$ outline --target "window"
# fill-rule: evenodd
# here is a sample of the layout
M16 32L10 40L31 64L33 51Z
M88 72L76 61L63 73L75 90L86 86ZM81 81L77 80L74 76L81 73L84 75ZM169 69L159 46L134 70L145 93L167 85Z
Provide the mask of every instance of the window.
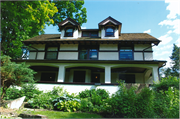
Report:
M108 37L114 37L114 28L110 27L107 27L105 30L105 36Z
M86 71L74 71L74 75L73 82L85 82L85 77Z
M135 83L135 75L133 74L119 74L119 78L120 80L124 80L126 84L127 83Z
M79 49L79 59L93 59L91 60L95 59L93 60L98 59L98 46L80 46Z
M73 28L66 28L65 31L65 35L63 36L68 37L73 37Z
M58 53L58 47L56 46L57 47L51 46L47 46L46 49L45 59L57 59Z
M133 48L131 47L120 47L120 60L133 60L134 59L133 56Z
M98 37L98 32L94 32L84 31L82 33L82 37Z

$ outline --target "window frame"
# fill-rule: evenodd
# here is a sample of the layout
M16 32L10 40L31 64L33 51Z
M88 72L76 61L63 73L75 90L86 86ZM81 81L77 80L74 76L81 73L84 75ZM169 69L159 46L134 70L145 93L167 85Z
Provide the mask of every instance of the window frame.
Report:
M123 60L123 61L127 60L130 61L134 60L134 46L133 45L129 45L123 46L124 45L119 45L118 50L119 56L119 60ZM132 51L131 50L132 54L132 59L131 60L127 59L121 59L121 52L130 52L128 51L120 51L121 49L121 47L131 47Z
M89 46L91 45L82 45L78 46L78 60L98 60L99 54L99 45ZM80 50L82 49L80 48L84 47L88 48L86 49L87 55L87 59L80 59L80 56L81 52L84 52ZM91 59L90 58L90 52L97 52L97 58ZM90 47L97 47L97 51L91 51L89 50L93 48Z
M59 50L60 46L59 48L60 45L59 44L57 45L46 45L45 48L45 54L44 59L49 60L57 60L58 58ZM57 54L56 58L54 59L47 59L47 53L50 52L56 52ZM49 46L50 47L57 47L57 51L48 51Z
M64 30L64 37L73 37L74 33L74 28L72 27L66 27ZM72 29L72 36L67 36L67 34L66 30L69 30L67 29Z
M106 37L115 37L114 33L115 35L115 27L109 26L105 27L105 38ZM108 34L107 36L107 31L106 30L109 28L113 29L113 35L109 36ZM109 33L109 32L108 31L108 33Z

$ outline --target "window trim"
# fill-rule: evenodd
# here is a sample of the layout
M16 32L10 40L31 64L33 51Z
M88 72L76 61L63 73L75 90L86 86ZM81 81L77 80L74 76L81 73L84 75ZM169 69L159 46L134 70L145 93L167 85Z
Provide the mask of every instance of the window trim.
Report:
M90 51L90 48L93 46L87 45L79 45L78 48L78 60L98 60L99 56L99 45L94 45L94 47L97 47L97 52L96 50L97 54L97 58L95 59L90 59L89 55L90 57L90 52L96 52L94 51ZM81 49L80 51L81 47L82 47L84 46L88 49L86 50L87 52L87 59L80 59L80 55Z
M107 27L105 27L105 37L115 37L115 34L114 36L115 32L115 27L109 26ZM113 35L109 36L108 36L106 31L108 28L112 28L113 30Z
M59 44L57 45L50 45L46 44L45 48L45 52L44 59L47 60L57 60L58 58L59 51L60 45ZM56 59L47 59L47 53L49 52L56 52L57 54ZM48 47L57 47L59 49L56 51L47 51Z
M64 30L64 37L73 37L74 33L74 28L72 27L66 27ZM65 31L69 29L72 29L72 36L67 36L66 34L67 32Z
M125 61L125 60L129 60L128 59L124 59L124 60L122 59L121 58L120 51L121 47L131 47L132 49L132 60L130 60L128 61L133 61L134 59L134 46L133 45L129 45L123 46L124 45L119 45L118 48L119 60ZM128 52L128 51L127 50L127 52Z

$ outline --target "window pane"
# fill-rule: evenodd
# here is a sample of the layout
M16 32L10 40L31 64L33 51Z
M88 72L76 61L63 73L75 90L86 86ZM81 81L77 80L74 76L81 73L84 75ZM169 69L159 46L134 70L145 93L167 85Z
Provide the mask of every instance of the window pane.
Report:
M80 59L87 59L87 52L85 51L81 51L80 54Z
M98 33L91 33L91 37L97 37L98 35Z
M73 32L73 29L67 29L66 32Z
M120 59L123 60L133 60L133 57L132 52L120 52Z
M83 32L83 37L89 37L89 32Z
M58 47L49 47L48 46L47 51L58 51Z
M114 34L115 33L107 32L106 31L106 36L113 36Z
M47 52L46 57L46 59L56 59L57 57L57 52Z
M111 28L108 28L107 27L106 32L112 32L115 31Z
M122 47L121 46L120 51L132 51L132 47Z
M66 32L65 36L70 36L68 37L73 36L73 33L71 32Z
M89 58L92 59L97 59L97 52L90 52L90 54Z

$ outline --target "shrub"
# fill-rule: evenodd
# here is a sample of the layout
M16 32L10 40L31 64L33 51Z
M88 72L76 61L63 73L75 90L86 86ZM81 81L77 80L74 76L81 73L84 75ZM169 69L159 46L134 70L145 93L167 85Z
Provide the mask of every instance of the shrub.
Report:
M81 103L80 108L80 110L84 112L92 112L93 108L93 105L90 99L91 98L85 98L81 99L80 105Z
M160 90L167 91L169 87L173 87L174 88L179 89L179 78L170 76L168 77L162 78L160 82L153 85L153 88L154 90L159 92Z
M10 87L12 88L8 88L6 91L6 94L4 96L4 100L11 100L16 99L22 96L22 95L19 89L18 89L14 87ZM2 91L2 88L1 89Z

